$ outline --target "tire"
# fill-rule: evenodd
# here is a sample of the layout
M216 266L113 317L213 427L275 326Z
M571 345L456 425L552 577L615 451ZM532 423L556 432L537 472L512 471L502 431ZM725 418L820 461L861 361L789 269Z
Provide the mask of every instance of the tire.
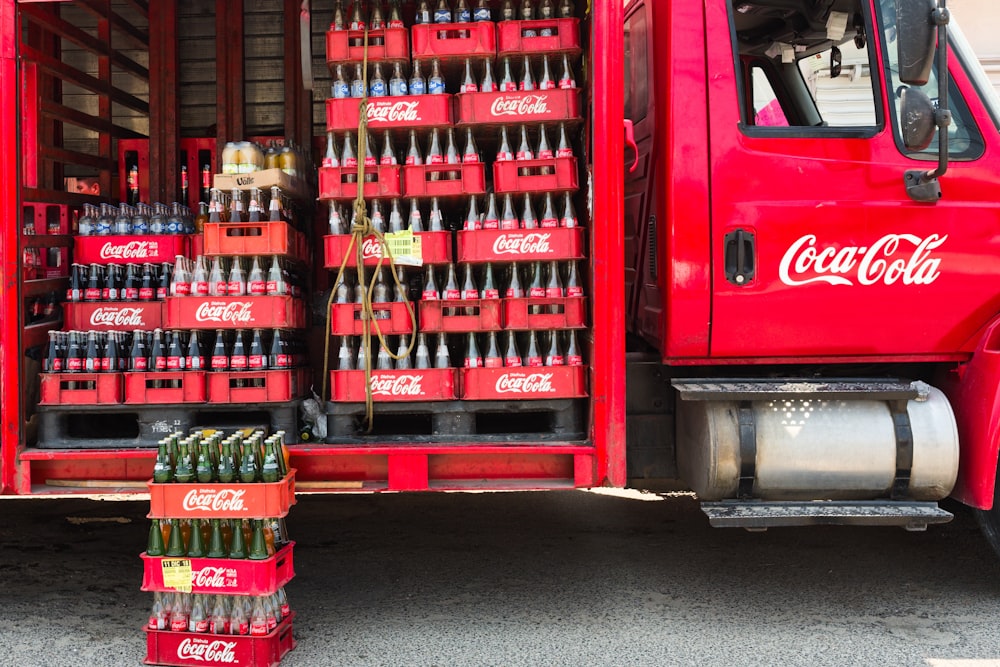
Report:
M987 510L977 509L973 510L981 530L985 538L999 558L1000 556L1000 502L996 502L1000 497L1000 474L998 474L995 484L994 495L994 504L992 508Z

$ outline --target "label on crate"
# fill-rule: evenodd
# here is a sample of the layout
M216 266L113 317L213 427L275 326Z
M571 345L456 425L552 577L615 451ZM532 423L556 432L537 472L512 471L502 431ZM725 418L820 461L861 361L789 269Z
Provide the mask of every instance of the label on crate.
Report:
M382 375L372 372L371 381L372 396L396 397L403 396L421 396L426 395L422 385L424 374L388 375Z
M555 388L552 383L553 374L541 372L534 373L518 372L509 372L501 375L496 379L495 390L497 394L529 394L534 395L548 393L555 393Z
M103 306L95 309L90 316L89 321L90 327L109 327L119 329L151 329L145 318L147 307L143 306L135 307Z
M398 232L391 232L383 235L386 243L396 264L412 266L422 266L423 262L421 238L417 236L410 230L403 230ZM369 256L366 252L363 257L368 258ZM378 253L373 256L378 258ZM365 244L369 243L367 238Z
M159 241L155 240L139 240L122 243L107 242L100 247L99 255L102 260L146 260L159 257L161 251Z
M411 101L369 100L366 116L370 123L419 122L423 120L420 114L420 101Z
M164 586L182 592L190 593L192 589L192 572L190 559L163 559L161 564Z
M549 113L548 94L499 96L490 105L490 115L496 118L508 116L540 115Z
M494 241L492 250L494 254L499 255L507 254L512 255L549 253L552 251L550 243L551 233L513 233L499 235Z
M185 511L199 510L208 513L216 511L236 512L245 510L244 499L245 489L224 488L220 489L204 488L206 489L192 489L183 497L182 506Z
M219 567L213 567L207 566L193 572L191 582L195 586L202 588L209 588L221 591L228 589L236 590L238 583L238 576L235 568Z
M178 644L177 653L177 659L218 664L234 664L238 661L235 651L238 642L234 641L217 640L187 637Z
M235 324L253 322L253 303L240 301L228 302L218 302L208 301L201 304L195 312L195 320L200 323L206 322L227 323Z

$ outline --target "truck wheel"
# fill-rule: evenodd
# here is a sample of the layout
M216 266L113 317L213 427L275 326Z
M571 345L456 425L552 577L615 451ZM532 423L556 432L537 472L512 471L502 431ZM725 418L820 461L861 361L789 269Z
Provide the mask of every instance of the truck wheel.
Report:
M983 534L989 544L999 557L1000 555L1000 502L996 502L1000 499L1000 474L998 474L995 486L994 504L992 508L987 510L974 510L975 516Z

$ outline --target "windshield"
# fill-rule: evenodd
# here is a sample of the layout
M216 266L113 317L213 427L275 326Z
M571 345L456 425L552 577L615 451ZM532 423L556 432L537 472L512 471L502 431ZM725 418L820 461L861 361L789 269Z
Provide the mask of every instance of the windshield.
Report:
M949 41L957 57L973 82L998 131L1000 131L1000 99L967 40L953 16L949 28Z

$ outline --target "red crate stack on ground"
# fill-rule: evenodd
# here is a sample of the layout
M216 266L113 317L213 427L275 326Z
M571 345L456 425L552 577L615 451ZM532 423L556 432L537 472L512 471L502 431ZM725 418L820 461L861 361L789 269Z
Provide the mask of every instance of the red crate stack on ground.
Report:
M149 539L144 553L142 590L155 593L146 628L147 648L146 664L173 665L229 664L250 667L273 667L295 646L292 625L295 615L283 588L294 576L293 555L295 543L290 540L283 521L295 499L295 470L288 470L280 432L265 439L262 431L238 431L227 436L216 430L199 430L188 436L176 432L159 442L153 480L148 483L151 498Z

